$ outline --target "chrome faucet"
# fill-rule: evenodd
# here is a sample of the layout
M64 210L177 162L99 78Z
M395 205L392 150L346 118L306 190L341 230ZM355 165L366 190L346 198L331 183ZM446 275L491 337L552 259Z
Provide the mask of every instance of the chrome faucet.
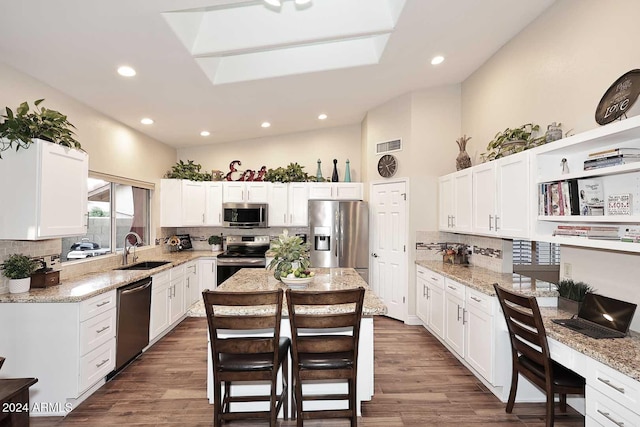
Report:
M133 249L133 262L135 263L137 259L136 255L135 254L135 247L140 244L142 244L142 239L138 233L134 232L129 232L125 235L124 239L123 260L123 265L127 265L128 261L127 259L129 251L127 247L128 239L130 236L134 236L136 238L136 242L135 245L132 245Z

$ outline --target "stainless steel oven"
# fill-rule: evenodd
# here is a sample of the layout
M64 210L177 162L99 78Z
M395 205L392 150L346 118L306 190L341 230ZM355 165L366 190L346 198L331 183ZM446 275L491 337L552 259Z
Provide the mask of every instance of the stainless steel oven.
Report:
M267 228L268 205L266 204L244 203L223 203L223 223L225 227L240 228Z
M264 269L266 265L266 259L265 254L269 247L270 241L268 236L226 236L226 251L217 256L217 284L218 286L242 268L260 268Z

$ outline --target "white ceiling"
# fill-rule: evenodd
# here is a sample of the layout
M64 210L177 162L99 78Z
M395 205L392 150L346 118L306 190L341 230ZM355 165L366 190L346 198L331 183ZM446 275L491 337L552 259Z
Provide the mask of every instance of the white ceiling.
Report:
M555 0L315 0L309 7L296 8L292 0L284 0L280 10L264 6L261 1L233 0L35 0L3 1L0 10L0 60L54 87L105 114L173 147L182 147L232 141L359 123L370 109L409 91L461 82L550 5ZM116 74L116 67L126 64L136 68L138 75L128 80ZM445 62L436 67L429 64L432 56L445 55ZM156 123L148 127L139 123L142 117L152 117ZM264 120L273 123L267 130L259 126ZM206 139L198 134L204 129L212 133ZM323 112L330 117L322 122L316 117Z

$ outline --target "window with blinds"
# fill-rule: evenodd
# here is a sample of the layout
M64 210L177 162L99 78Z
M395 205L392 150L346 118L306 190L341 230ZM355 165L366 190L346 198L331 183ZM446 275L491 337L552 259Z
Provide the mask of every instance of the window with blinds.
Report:
M552 243L521 240L513 240L513 265L560 265L560 245Z

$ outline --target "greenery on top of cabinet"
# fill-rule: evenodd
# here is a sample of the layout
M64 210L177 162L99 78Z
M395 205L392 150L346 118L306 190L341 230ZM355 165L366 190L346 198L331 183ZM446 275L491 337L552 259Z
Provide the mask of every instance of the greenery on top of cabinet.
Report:
M303 170L304 166L299 165L296 161L296 163L291 163L286 167L279 167L275 169L269 168L263 179L269 182L278 182L282 183L295 182L302 182L317 181L316 177L310 175Z
M16 151L21 148L28 149L34 139L40 139L75 149L82 150L81 145L74 137L75 126L68 121L67 116L55 110L39 107L44 99L34 101L35 108L32 112L27 101L21 103L14 113L9 107L4 108L7 114L0 116L3 120L0 124L0 158L2 158L1 153L15 146Z
M170 169L172 170L166 172L165 178L172 179L184 179L194 181L211 181L212 177L211 173L199 171L203 168L200 164L196 164L191 160L187 160L186 163L180 160Z
M540 131L539 125L531 123L527 123L516 128L508 128L496 134L493 140L489 142L486 149L488 152L480 154L487 160L494 160L502 157L529 149L545 143L545 135L534 137L533 135Z

